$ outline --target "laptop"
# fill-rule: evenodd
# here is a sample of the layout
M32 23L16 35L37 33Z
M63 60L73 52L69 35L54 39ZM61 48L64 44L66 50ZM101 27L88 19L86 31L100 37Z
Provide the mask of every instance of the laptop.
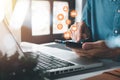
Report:
M70 73L69 74L76 72L78 72L82 70L85 70L98 67L103 66L103 63L101 61L90 59L83 57L78 57L74 52L67 48L66 47L65 45L59 44L53 42L39 45L35 45L31 47L30 43L27 47L28 51L32 50L34 51L30 51L34 53L33 54L39 55L39 60L37 61L39 61L36 67L37 70L41 69L44 73L45 76L49 78L57 77L57 76L66 74ZM10 34L11 34L13 39L14 39L17 44L18 47L21 52L23 52L24 55L25 53L22 47L26 48L25 47L25 45L21 47L18 42L15 38L15 37L12 32L8 27L8 25L6 28Z

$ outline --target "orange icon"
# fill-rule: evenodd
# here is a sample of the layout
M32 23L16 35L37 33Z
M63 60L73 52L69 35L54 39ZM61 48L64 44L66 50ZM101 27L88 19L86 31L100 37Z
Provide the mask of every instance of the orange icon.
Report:
M63 26L62 24L58 24L57 27L58 30L60 30L64 27Z
M72 10L70 13L70 16L74 18L75 17L77 16L77 11L76 10Z
M77 26L73 25L71 28L72 31L76 31L77 30Z
M59 20L63 20L64 19L64 15L62 14L58 14L57 19Z
M71 20L67 19L66 22L67 25L70 25L71 24Z
M68 12L69 11L68 8L69 10L68 6L64 6L63 9L63 11Z
M71 35L71 33L72 32L68 31L64 33L64 38L66 39L70 39Z

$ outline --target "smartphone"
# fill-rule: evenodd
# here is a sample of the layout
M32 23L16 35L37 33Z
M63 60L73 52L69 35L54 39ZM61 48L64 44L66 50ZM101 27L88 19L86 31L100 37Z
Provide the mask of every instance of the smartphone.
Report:
M64 44L68 47L73 48L82 48L82 42L77 43L73 41L67 40L61 40L55 39L56 44L57 43Z
M85 42L90 42L91 40L87 38L85 39L80 40L80 42L75 42L71 40L61 40L55 39L56 44L57 43L64 44L68 47L73 48L82 48L82 44Z
M72 48L82 48L82 43L79 43L66 41L66 46Z

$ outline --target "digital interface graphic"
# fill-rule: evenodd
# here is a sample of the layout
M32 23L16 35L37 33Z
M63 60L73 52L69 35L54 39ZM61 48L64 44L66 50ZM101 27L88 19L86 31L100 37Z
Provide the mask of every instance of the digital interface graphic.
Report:
M64 31L64 35L63 35L65 39L70 39L71 35L71 32L69 31L71 30L74 31L78 30L77 29L77 25L76 27L75 25L71 27L70 30L66 31L65 33ZM57 15L57 20L60 22L64 20L65 18L64 14L60 13ZM78 15L76 10L71 10L69 16L70 14L70 17L74 18ZM59 23L57 26L57 28L58 30L62 30L64 26L62 23ZM67 6L63 6L63 11L67 13L69 12L69 7ZM66 19L68 20L65 20L65 23L66 25L70 25L71 24L71 20L70 19Z
M58 14L57 19L59 20L63 20L64 19L64 15L62 14Z
M74 18L77 16L77 11L76 10L72 10L70 13L70 16Z
M73 31L76 31L77 30L77 26L73 25L73 27L72 25L70 29Z
M69 7L68 6L64 6L63 9L63 11L68 12L69 11Z
M62 24L58 24L57 26L58 30L60 30L64 27L63 26Z
M67 25L70 25L71 24L71 20L69 19L67 19L66 22Z

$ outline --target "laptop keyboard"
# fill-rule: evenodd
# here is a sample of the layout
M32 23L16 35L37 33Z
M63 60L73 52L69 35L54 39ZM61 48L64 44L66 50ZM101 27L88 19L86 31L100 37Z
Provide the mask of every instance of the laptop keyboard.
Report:
M40 53L38 60L39 64L38 62L37 68L41 69L42 70L47 70L60 68L65 67L71 66L75 65L71 63L61 59L57 58L53 56L48 55L46 54Z

